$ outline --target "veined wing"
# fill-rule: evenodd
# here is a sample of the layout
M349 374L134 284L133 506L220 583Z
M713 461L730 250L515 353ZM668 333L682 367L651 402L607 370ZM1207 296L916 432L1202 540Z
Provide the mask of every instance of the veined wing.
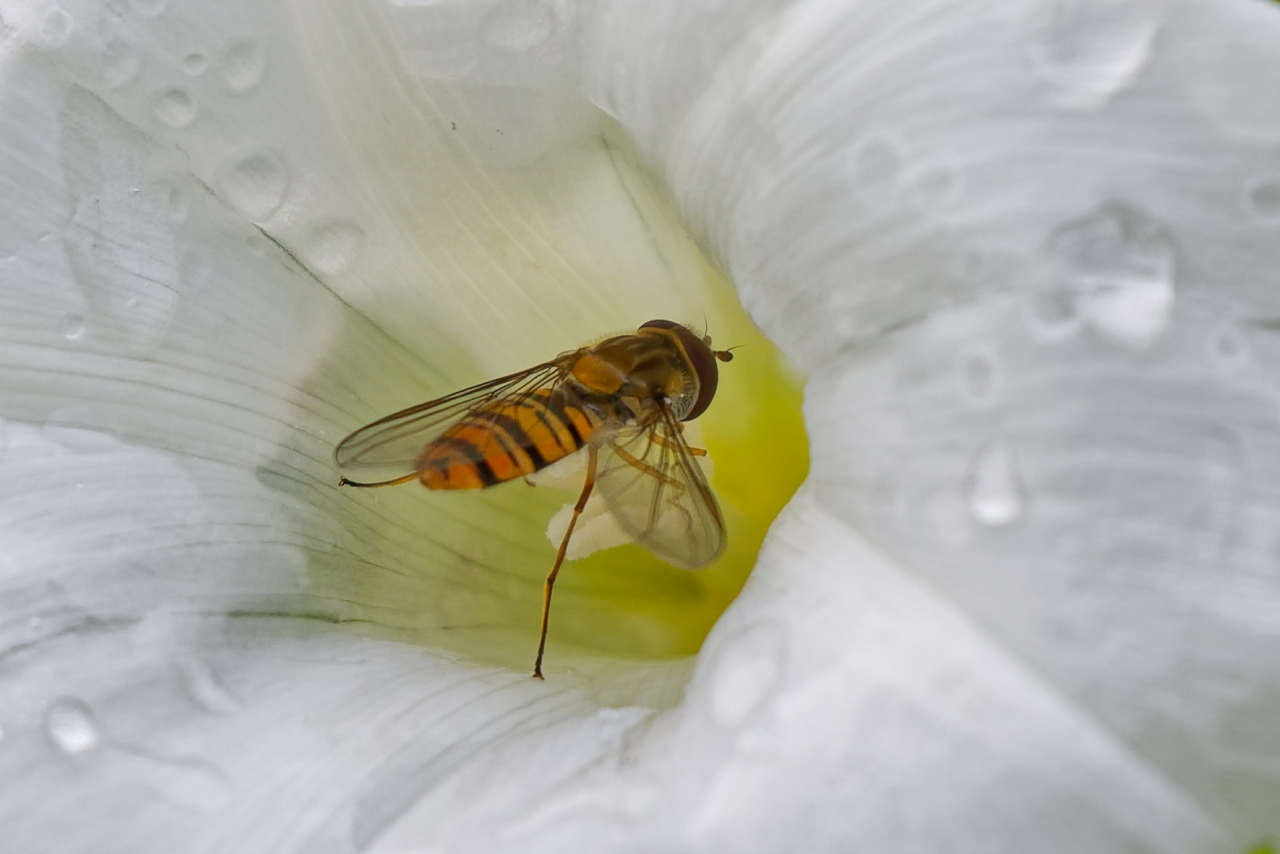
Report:
M472 411L501 399L509 399L516 402L540 388L551 386L559 381L559 362L551 361L461 390L452 394L414 406L372 422L349 435L339 443L333 454L338 467L349 469L413 469L429 443Z
M699 568L716 559L723 551L726 535L723 517L717 501L695 457L684 440L679 422L666 404L661 404L661 419L650 427L631 433L616 434L601 447L595 484L618 524L632 538L664 561L683 568Z

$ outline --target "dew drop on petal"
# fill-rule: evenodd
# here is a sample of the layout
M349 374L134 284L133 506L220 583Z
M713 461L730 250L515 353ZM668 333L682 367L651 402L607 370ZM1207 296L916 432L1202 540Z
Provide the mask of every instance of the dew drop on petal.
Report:
M177 186L169 186L167 190L166 209L169 218L176 222L182 222L186 220L189 214L189 204L185 192Z
M78 314L70 313L65 315L61 318L60 325L61 334L68 340L77 340L82 336L85 330L86 326L84 318Z
M1249 361L1248 345L1241 331L1236 326L1225 326L1213 331L1209 336L1208 347L1211 356L1220 367L1230 370L1238 367Z
M67 12L59 7L55 7L46 13L41 26L41 36L45 44L54 47L60 46L66 42L72 30L73 20Z
M103 79L109 87L117 88L130 82L137 76L141 64L138 54L132 46L122 41L116 40L106 45L101 56L101 71Z
M1053 286L1036 288L1032 291L1029 301L1029 319L1031 328L1036 337L1046 341L1062 341L1074 336L1083 325L1080 310L1079 295L1073 287L1057 283Z
M320 223L310 228L304 239L300 254L307 266L321 275L335 275L347 271L358 255L363 245L364 233L360 228L347 221L333 220Z
M265 47L259 41L248 40L234 43L224 54L221 66L223 78L231 91L238 94L246 92L258 85L263 77L266 62Z
M275 212L282 202L288 189L289 171L284 161L274 154L262 152L251 154L229 162L219 174L218 185L223 194L231 204L254 220L265 219Z
M1054 102L1064 109L1098 109L1135 79L1150 60L1158 26L1148 11L1131 2L1112 0L1102 3L1079 0L1058 0L1028 47L1034 73L1052 88Z
M966 505L971 517L980 524L995 527L1010 524L1020 517L1024 508L1024 498L1012 449L1005 440L997 440L981 448L973 460L967 479L966 494Z
M716 722L725 726L737 726L756 714L776 687L781 677L784 663L785 638L781 629L771 623L745 628L727 641L716 658L710 681L710 714Z
M1161 334L1169 323L1175 299L1175 254L1173 242L1162 225L1146 214L1124 203L1109 202L1093 213L1058 230L1049 241L1047 253L1050 271L1048 283L1034 293L1032 314L1041 317L1056 306L1063 307L1108 338L1135 349L1145 347Z
M1269 219L1280 218L1280 180L1268 179L1255 183L1250 189L1248 195L1250 206L1259 216Z
M482 30L482 39L491 47L505 52L516 53L526 51L548 40L557 24L554 12L543 0L509 0L496 6L485 19Z
M75 756L83 754L95 748L101 740L99 731L91 709L82 700L72 697L63 697L54 701L46 711L44 719L44 730L47 737L54 746L68 756Z
M152 111L155 119L160 123L171 128L182 128L191 124L196 115L196 106L191 96L186 90L179 88L172 88L163 91L156 95L153 101Z
M195 77L204 73L208 66L208 59L203 53L193 52L184 56L182 60L182 67L184 72L189 76Z

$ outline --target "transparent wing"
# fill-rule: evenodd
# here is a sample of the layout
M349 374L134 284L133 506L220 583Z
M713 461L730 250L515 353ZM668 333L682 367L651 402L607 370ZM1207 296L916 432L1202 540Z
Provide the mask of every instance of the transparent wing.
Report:
M417 405L377 420L355 431L340 442L333 453L338 467L348 469L414 469L426 445L469 413L496 400L509 398L513 403L539 389L555 385L559 380L558 362L553 361L467 388L441 398Z
M662 419L650 427L616 434L601 446L595 485L620 527L637 542L665 561L682 568L695 568L708 564L722 553L726 539L724 521L716 499L696 459L684 439L677 419L668 406L662 405Z

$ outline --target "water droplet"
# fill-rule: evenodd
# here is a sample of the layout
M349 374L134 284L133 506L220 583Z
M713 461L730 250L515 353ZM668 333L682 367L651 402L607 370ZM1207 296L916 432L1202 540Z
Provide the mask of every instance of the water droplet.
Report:
M189 204L185 192L177 186L167 186L166 210L170 219L176 222L182 222L186 220L189 214Z
M129 5L134 12L145 18L153 18L158 16L164 12L167 7L168 0L129 0Z
M1272 179L1267 179L1255 183L1250 189L1248 195L1251 207L1258 214L1266 218L1275 218L1280 217L1280 180Z
M962 355L958 365L960 384L963 391L970 401L977 405L987 405L998 396L998 362L991 353L984 351L974 351Z
M1074 287L1059 285L1037 288L1032 291L1029 302L1029 317L1032 329L1040 339L1048 341L1062 341L1074 336L1084 324L1080 314L1079 297Z
M757 714L781 678L784 661L785 636L782 630L773 624L761 624L741 630L725 642L716 658L710 682L710 714L716 722L725 726L737 726Z
M193 52L184 56L182 60L182 67L184 72L189 76L195 77L204 73L208 66L208 59L204 54L197 52Z
M41 36L46 45L53 47L60 46L66 42L71 32L73 25L73 20L67 12L59 7L55 7L46 13L42 23Z
M300 254L308 267L321 275L337 275L349 269L361 250L364 238L364 232L352 223L336 220L319 223L311 228L304 239Z
M238 159L228 164L220 174L218 183L221 190L231 204L254 220L263 220L270 216L281 204L288 189L289 177L288 167L280 157L269 153L256 153Z
M185 688L194 701L204 709L216 714L227 715L235 714L243 710L244 704L223 683L211 666L202 660L192 659L181 664Z
M178 88L173 88L161 92L154 97L152 110L153 115L158 122L170 128L180 128L188 126L194 121L196 114L196 106L190 94L185 90Z
M115 40L106 45L101 56L101 71L104 82L112 88L117 88L131 82L137 75L140 69L140 60L134 48L125 42Z
M1247 342L1239 329L1234 326L1226 326L1216 330L1210 335L1208 343L1210 354L1221 367L1228 369L1233 369L1249 361Z
M95 748L100 743L100 734L91 709L83 701L73 697L63 697L54 701L47 709L44 720L44 731L50 742L58 749L69 756L81 755Z
M1149 61L1158 27L1147 11L1127 2L1088 3L1077 0L1060 0L1043 23L1028 49L1034 73L1053 89L1055 103L1062 108L1086 110L1099 108L1134 80Z
M967 505L970 515L976 522L993 527L1007 525L1020 517L1024 507L1023 494L1012 449L1004 440L997 440L983 447L975 457L967 479Z
M893 195L897 188L902 168L902 163L897 147L885 139L877 138L870 138L859 144L851 154L849 168L855 187L860 194L879 200L885 199Z
M554 11L543 0L509 0L496 6L485 19L481 35L487 45L499 50L514 53L526 51L548 40L557 25Z
M265 49L262 43L255 41L243 41L230 46L222 61L222 73L229 89L234 93L245 93L260 83L265 70Z
M1149 345L1169 324L1175 299L1175 254L1172 240L1164 228L1151 217L1123 203L1109 202L1087 217L1067 225L1054 234L1047 246L1049 273L1046 282L1032 293L1032 314L1042 334L1065 328L1071 332L1079 319L1108 338L1135 349Z
M86 326L84 319L81 315L72 313L62 316L60 323L60 330L63 336L69 340L78 340L84 333Z

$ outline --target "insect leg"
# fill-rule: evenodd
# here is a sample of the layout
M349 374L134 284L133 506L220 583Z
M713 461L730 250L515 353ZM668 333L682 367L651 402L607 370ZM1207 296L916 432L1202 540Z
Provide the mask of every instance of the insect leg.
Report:
M688 445L687 449L690 454L694 456L704 456L708 453L706 449L696 448ZM665 447L672 447L671 443L667 442L663 437L655 433L652 438L658 445Z
M380 482L357 482L350 480L345 477L341 477L339 481L339 486L349 486L363 488L374 488L397 485L411 481L418 478L418 473L416 472L391 480Z
M551 571L545 580L540 637L533 676L540 679L544 678L541 669L547 635L551 599L554 583L566 554L568 544L578 518L583 510L594 487L598 453L597 447L593 443L589 447L589 455L586 476L582 492L575 506Z
M683 489L683 484L643 460L636 457L624 449L615 444L611 448L624 462L648 475L664 482L668 485Z

